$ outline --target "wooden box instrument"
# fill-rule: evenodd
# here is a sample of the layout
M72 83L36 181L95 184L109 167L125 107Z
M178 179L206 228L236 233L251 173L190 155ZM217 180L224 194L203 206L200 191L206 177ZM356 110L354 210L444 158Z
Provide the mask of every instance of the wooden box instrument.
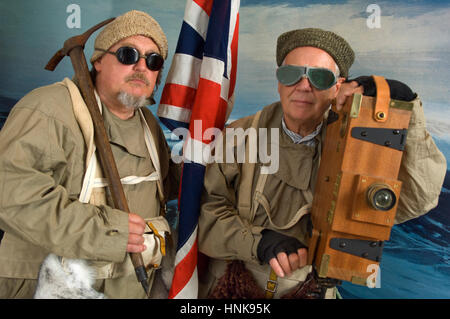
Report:
M384 243L389 237L394 221L402 184L397 178L404 148L413 103L390 99L389 87L384 78L373 76L378 90L376 97L371 97L354 94L338 112L334 104L330 112L320 166L317 178L311 215L313 228L310 234L308 254L308 264L313 264L320 278L332 278L351 282L357 284L371 286L374 272L378 270Z

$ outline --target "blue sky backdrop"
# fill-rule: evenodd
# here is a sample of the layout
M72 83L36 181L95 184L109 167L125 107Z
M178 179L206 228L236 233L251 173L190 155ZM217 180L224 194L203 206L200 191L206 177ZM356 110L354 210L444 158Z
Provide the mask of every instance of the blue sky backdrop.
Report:
M275 53L276 39L282 33L295 28L318 27L334 31L347 39L356 52L356 60L350 71L350 77L362 75L378 74L405 82L423 98L430 131L434 136L450 141L449 123L450 119L449 103L450 99L450 38L447 33L450 28L450 1L376 1L381 11L380 28L370 28L365 24L371 13L366 10L373 1L342 0L338 1L319 1L291 0L285 1L263 0L241 0L238 72L235 107L230 118L236 118L251 114L263 106L278 100L275 75ZM65 76L71 77L73 73L69 59L64 59L54 73L43 69L47 61L63 44L68 37L82 33L88 28L102 20L135 9L146 11L157 19L168 36L169 56L164 73L165 79L177 41L185 6L185 0L132 0L128 1L112 0L15 0L17 1L0 1L0 96L17 99L35 87L61 80ZM78 4L81 9L81 28L67 28L66 21L68 15L66 8L71 4ZM85 52L88 58L91 54L95 35L88 41ZM158 101L162 90L156 96Z

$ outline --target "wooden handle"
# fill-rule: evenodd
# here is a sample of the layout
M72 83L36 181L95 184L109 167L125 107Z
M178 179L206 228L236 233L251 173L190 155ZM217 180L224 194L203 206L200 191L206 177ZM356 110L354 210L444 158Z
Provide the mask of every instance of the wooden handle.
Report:
M104 176L106 176L115 208L125 212L130 213L117 168L112 152L104 125L102 116L99 110L95 96L93 83L89 71L83 50L86 42L91 34L103 26L114 20L116 18L110 18L94 26L82 34L68 39L64 42L64 47L54 54L44 69L53 71L65 55L69 55L79 84L80 91L87 106L93 121L94 131L94 138ZM148 278L141 253L130 253L130 257L136 272L137 278L142 285L147 295L149 294Z
M104 174L107 179L114 205L115 208L130 213L126 197L125 196L116 164L113 155L109 141L104 125L103 118L99 110L95 96L93 83L89 73L87 63L81 45L72 49L69 54L72 62L75 73L79 83L81 93L92 117L94 128L94 140L98 153L101 166ZM145 271L137 271L145 267L141 253L129 253L136 272L142 278L137 278L141 282L148 293L148 287L146 289L143 282L147 283L147 275Z

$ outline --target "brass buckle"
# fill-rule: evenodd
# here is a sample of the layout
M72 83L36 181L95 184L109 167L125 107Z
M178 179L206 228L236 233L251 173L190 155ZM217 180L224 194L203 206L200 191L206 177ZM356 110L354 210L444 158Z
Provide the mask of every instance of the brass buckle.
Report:
M277 289L278 282L270 279L268 280L267 281L266 288L265 290L272 293L275 293ZM272 287L274 288L271 288Z

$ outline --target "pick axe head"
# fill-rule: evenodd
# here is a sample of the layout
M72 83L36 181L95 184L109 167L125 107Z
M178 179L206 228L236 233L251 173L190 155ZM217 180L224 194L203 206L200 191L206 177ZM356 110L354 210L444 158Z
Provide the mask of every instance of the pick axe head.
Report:
M92 27L82 34L72 37L66 40L64 44L63 48L56 52L52 58L49 61L45 67L46 70L53 71L59 63L65 56L70 54L70 52L73 48L78 47L84 48L85 44L92 33L93 33L100 28L109 23L115 19L115 17L103 21L96 25Z

